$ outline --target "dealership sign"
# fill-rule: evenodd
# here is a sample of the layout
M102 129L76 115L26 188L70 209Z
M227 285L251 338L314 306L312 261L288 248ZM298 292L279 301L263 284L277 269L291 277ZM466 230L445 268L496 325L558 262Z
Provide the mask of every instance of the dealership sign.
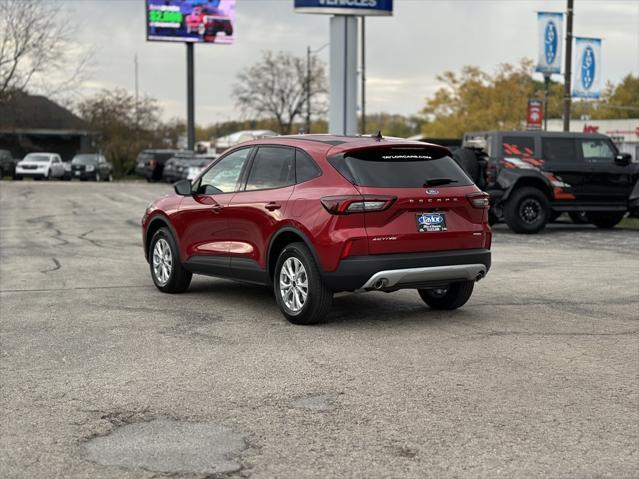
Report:
M573 96L585 98L599 98L601 91L601 39L593 38L575 38L575 78L573 84Z
M538 59L536 71L546 74L561 73L563 25L563 14L551 12L538 12Z
M359 15L357 16L367 15L390 16L393 12L393 0L295 0L294 5L296 13L312 13L336 15Z
M543 102L539 100L529 100L528 104L527 115L527 130L539 130L542 128L543 112Z
M235 27L235 0L146 0L146 16L147 40L156 41L176 41L180 42L232 44Z

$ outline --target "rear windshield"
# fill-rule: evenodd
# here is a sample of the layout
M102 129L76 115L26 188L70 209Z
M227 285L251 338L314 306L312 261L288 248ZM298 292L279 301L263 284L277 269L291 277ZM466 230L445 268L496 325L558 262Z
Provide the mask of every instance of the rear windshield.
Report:
M72 160L72 164L82 164L86 165L89 164L93 164L97 162L97 155L91 154L84 154L80 155L76 155Z
M329 159L330 163L344 176L353 183L359 186L391 188L414 188L432 186L459 186L473 184L470 179L450 156L441 156L440 151L418 147L416 148L389 148L371 149L358 152L348 153L344 156L337 156Z

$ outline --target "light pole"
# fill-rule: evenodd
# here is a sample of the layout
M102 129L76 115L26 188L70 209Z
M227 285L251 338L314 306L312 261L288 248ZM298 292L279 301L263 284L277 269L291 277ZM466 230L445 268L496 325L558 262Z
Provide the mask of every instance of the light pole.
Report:
M307 134L311 132L311 89L312 59L312 55L318 53L331 43L327 43L315 50L311 50L311 46L307 46L307 69L305 86L306 94L306 132Z
M550 73L544 73L544 102L543 106L544 110L543 113L544 131L547 131L547 126L548 106L548 93L550 82L550 77L551 77Z
M565 43L565 66L563 118L563 131L567 133L570 129L571 101L571 77L572 55L573 20L574 6L574 0L567 0L567 31Z

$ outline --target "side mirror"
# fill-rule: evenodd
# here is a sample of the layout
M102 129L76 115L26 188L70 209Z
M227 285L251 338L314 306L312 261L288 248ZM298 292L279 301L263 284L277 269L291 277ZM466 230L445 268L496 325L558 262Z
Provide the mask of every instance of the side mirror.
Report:
M620 164L618 165L626 166L630 164L632 159L631 155L628 153L622 153L615 156L615 163Z
M175 183L174 186L175 191L178 195L185 196L190 196L193 194L191 181L186 179L184 179Z

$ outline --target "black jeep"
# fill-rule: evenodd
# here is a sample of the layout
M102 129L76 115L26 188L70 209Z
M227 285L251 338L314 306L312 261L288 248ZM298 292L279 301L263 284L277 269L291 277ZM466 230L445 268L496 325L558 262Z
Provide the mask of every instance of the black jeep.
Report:
M593 224L600 228L612 228L623 218L631 205L633 186L636 192L639 178L639 164L631 163L630 154L620 154L610 138L602 134L534 132L510 132L488 131L465 133L461 148L455 151L453 156L479 186L491 196L490 218L492 223L504 220L515 233L535 233L543 229L547 222L555 220L562 212L567 212L575 222Z

